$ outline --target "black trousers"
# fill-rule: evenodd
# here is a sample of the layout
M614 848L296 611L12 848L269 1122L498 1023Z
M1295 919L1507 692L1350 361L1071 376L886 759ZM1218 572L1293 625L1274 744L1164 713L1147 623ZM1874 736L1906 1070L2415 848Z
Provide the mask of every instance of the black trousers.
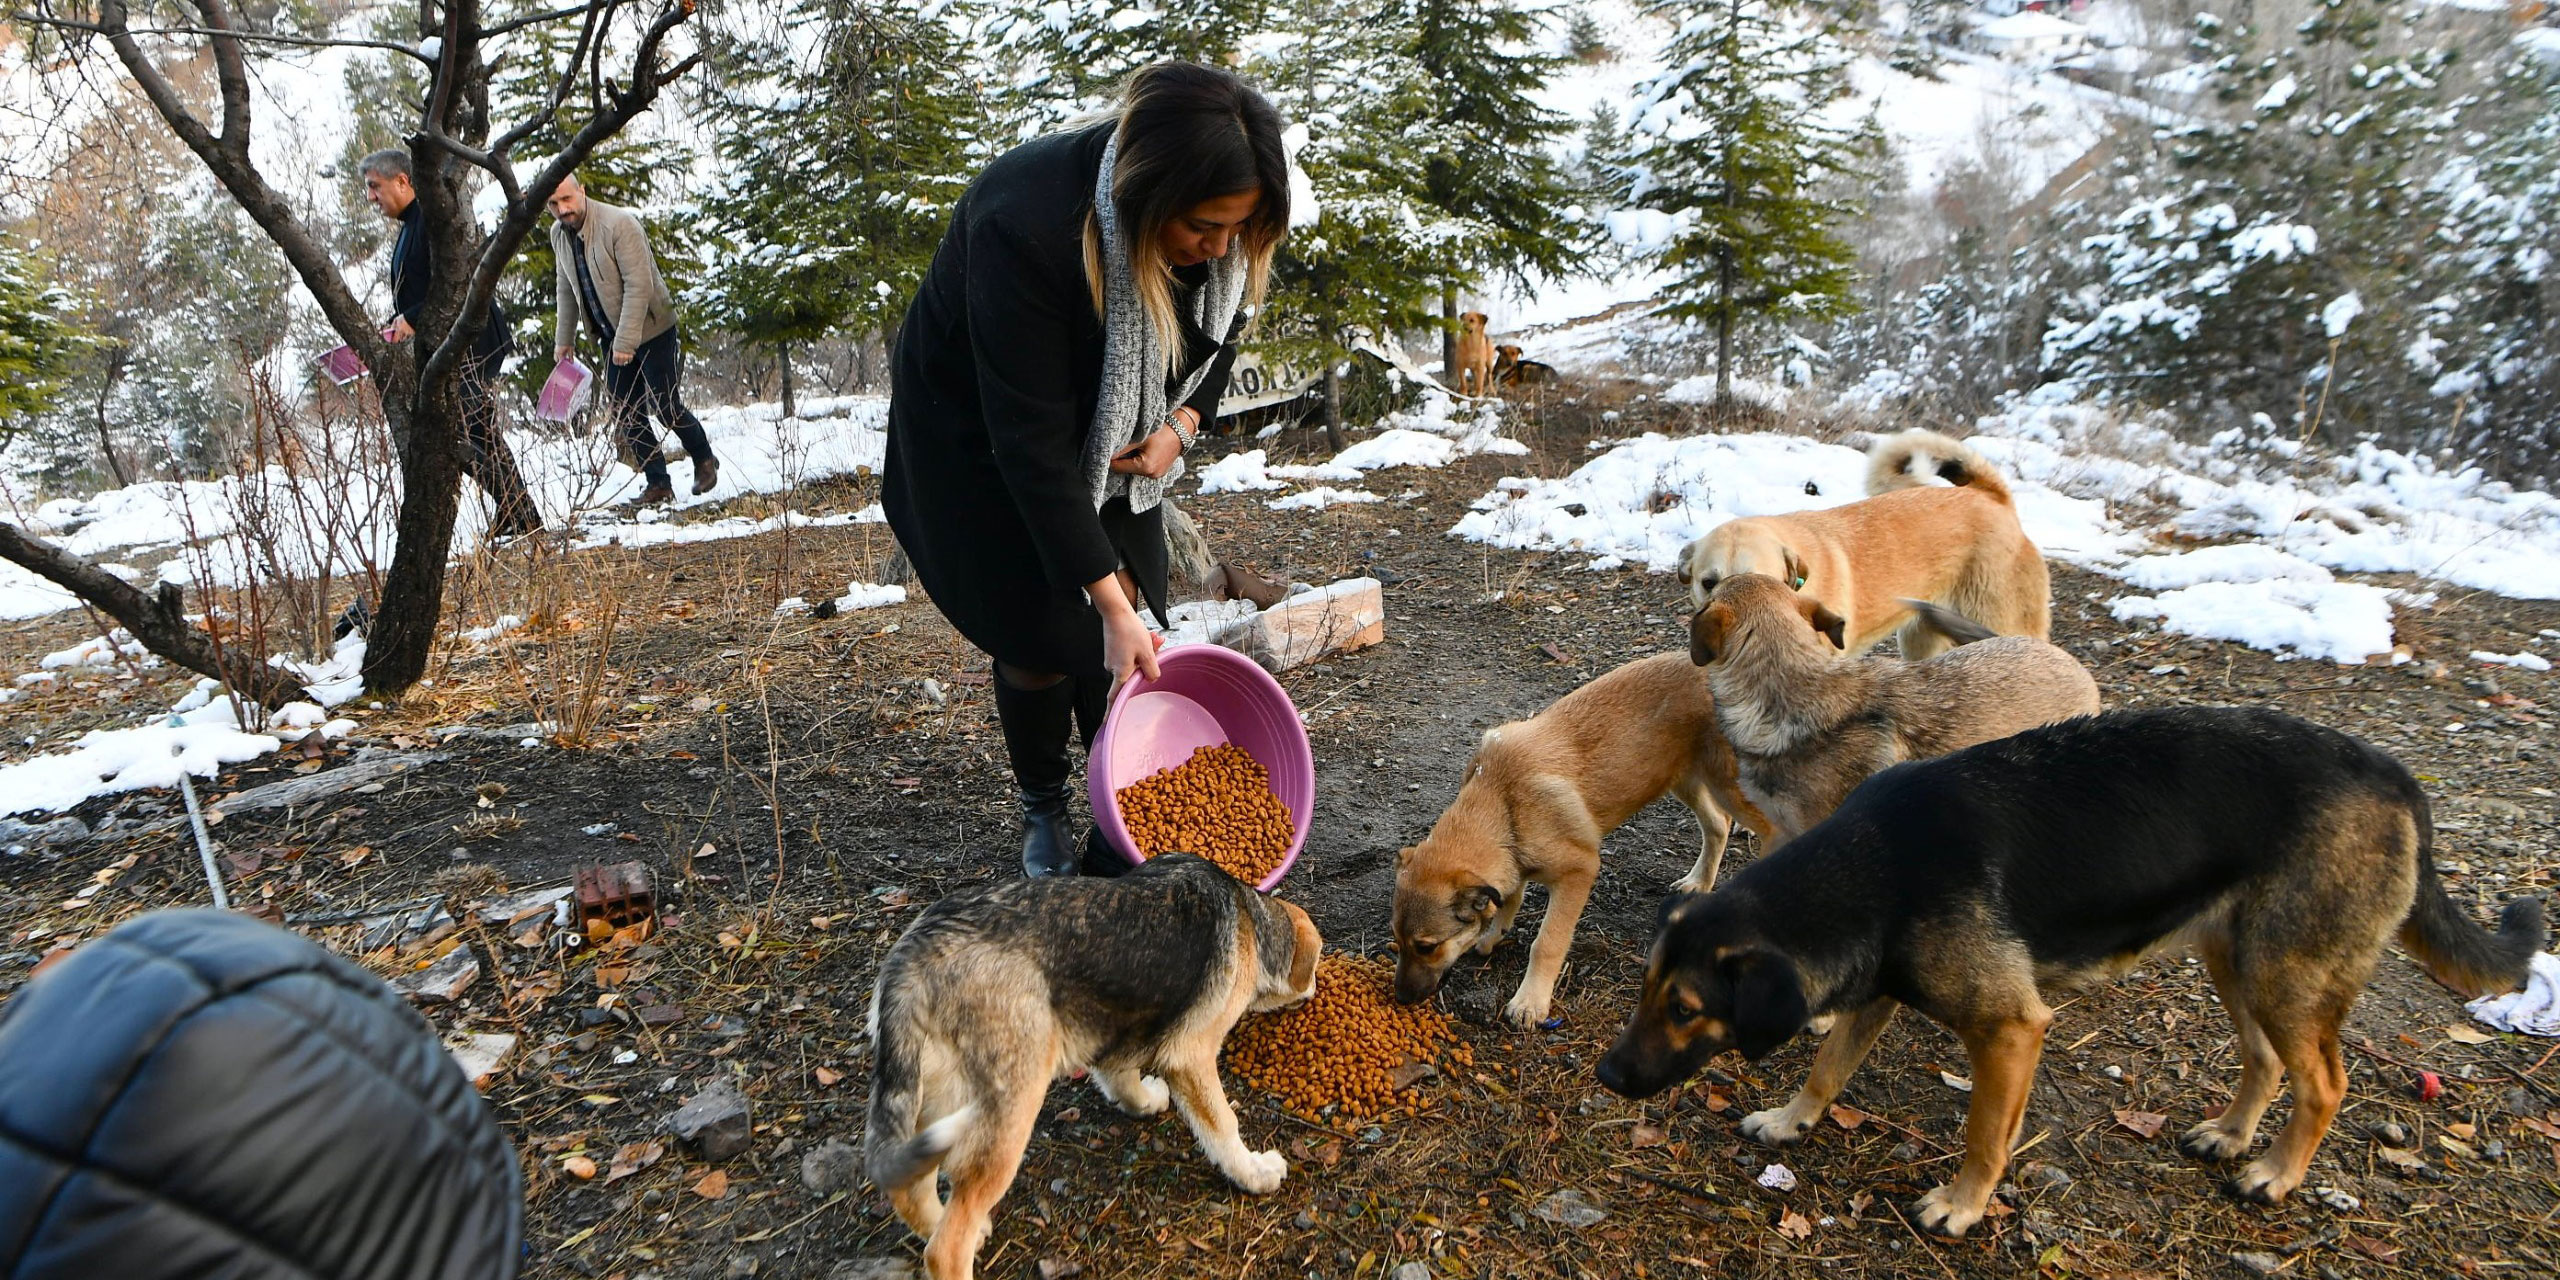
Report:
M538 516L511 451L504 438L493 389L504 357L504 349L476 357L463 370L460 389L465 469L497 507L493 529L504 534L540 525Z
M639 346L628 364L614 364L608 356L604 369L605 385L612 413L628 447L652 484L669 484L669 475L659 452L659 436L650 423L651 418L677 433L689 457L698 463L713 458L710 443L698 418L682 404L678 391L681 357L679 330L672 328Z

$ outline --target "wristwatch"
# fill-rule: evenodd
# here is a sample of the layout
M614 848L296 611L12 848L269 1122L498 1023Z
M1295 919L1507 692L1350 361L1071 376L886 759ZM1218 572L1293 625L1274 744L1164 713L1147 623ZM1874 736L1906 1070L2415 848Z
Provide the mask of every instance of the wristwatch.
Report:
M1167 425L1171 426L1182 449L1186 450L1196 443L1197 431L1186 431L1179 407L1176 409L1168 414Z

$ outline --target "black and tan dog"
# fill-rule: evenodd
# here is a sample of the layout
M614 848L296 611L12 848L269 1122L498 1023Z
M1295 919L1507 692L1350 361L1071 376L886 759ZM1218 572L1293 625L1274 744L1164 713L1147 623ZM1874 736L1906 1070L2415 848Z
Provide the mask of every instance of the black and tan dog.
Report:
M1240 1017L1310 997L1322 938L1301 908L1261 896L1197 856L1167 853L1116 879L1054 878L1010 881L946 898L921 914L884 958L870 1008L874 1069L865 1145L866 1171L910 1228L929 1241L924 1258L931 1280L966 1280L998 1202L1015 1176L1051 1080L1080 1066L1122 1110L1147 1117L1175 1103L1213 1164L1238 1187L1257 1194L1275 1190L1287 1172L1280 1152L1247 1150L1217 1073L1220 1048ZM952 1192L947 1208L937 1189L937 1170L949 1175Z
M1691 624L1691 660L1709 671L1718 722L1735 757L1741 790L1768 820L1770 847L1778 847L1826 817L1861 782L1882 768L2002 737L2032 726L2096 712L2101 704L2093 678L2070 654L2042 640L2021 636L1987 636L1980 626L1922 601L1905 601L1918 621L1961 646L1920 662L1842 654L1844 623L1814 599L1762 574L1741 574L1722 580Z
M1678 887L1700 891L1712 888L1735 819L1766 836L1769 825L1737 790L1735 758L1716 725L1714 700L1707 681L1678 653L1636 659L1576 689L1528 720L1487 730L1452 803L1420 844L1400 850L1391 914L1398 955L1395 997L1410 1004L1437 992L1448 968L1470 949L1484 955L1508 932L1529 882L1545 886L1549 902L1521 984L1505 1011L1513 1023L1527 1027L1545 1019L1579 916L1600 870L1601 844L1607 834L1668 793L1695 813L1703 835L1699 858Z
M1900 1005L1908 1004L1959 1034L1973 1067L1962 1168L1915 1206L1925 1228L1958 1236L1979 1220L2010 1156L2052 1013L2047 995L2119 975L2154 948L2185 947L2201 954L2237 1032L2242 1075L2226 1110L2185 1133L2184 1150L2211 1161L2242 1156L2286 1072L2294 1076L2294 1114L2266 1154L2240 1171L2232 1187L2241 1197L2273 1204L2298 1186L2345 1093L2339 1029L2387 942L2396 937L2441 983L2468 997L2514 988L2546 936L2539 900L2510 901L2495 937L2484 933L2447 898L2434 868L2428 801L2409 771L2384 752L2346 735L2269 710L2196 707L2123 711L2053 725L1876 775L1824 823L1743 870L1716 894L1667 903L1635 1015L1597 1069L1604 1086L1637 1098L1673 1085L1728 1048L1758 1059L1820 1019L1832 1022L1801 1091L1784 1106L1745 1117L1744 1133L1769 1145L1797 1141L1818 1121Z

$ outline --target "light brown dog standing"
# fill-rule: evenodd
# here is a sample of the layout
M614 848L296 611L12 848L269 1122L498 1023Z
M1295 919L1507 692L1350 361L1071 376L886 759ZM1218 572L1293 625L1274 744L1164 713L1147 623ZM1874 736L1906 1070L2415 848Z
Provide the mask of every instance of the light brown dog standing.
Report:
M1671 793L1694 812L1703 831L1700 857L1678 888L1699 892L1712 888L1734 819L1764 835L1769 826L1738 790L1735 760L1717 727L1710 684L1680 653L1637 659L1584 685L1527 720L1487 731L1453 802L1421 843L1400 851L1391 920L1398 947L1397 999L1409 1003L1429 998L1460 953L1487 954L1510 928L1528 883L1545 885L1550 899L1523 981L1505 1010L1512 1023L1528 1027L1545 1019L1576 924L1599 870L1600 846L1606 835L1656 799Z
M1732 519L1685 547L1678 576L1701 608L1721 581L1743 573L1767 575L1800 591L1844 621L1844 650L1858 655L1899 629L1904 658L1920 659L1945 651L1952 644L1933 628L1915 623L1907 598L1944 605L2001 635L2049 636L2049 578L2042 556L2020 526L2011 492L1994 467L1967 446L1937 433L1914 429L1882 439L1870 450L1868 499L1825 510Z
M1691 660L1709 669L1719 725L1736 756L1741 791L1772 823L1771 848L1779 847L1826 817L1866 777L1901 761L1926 758L2101 709L2095 681L2074 657L2045 641L2017 636L1988 637L1919 662L1844 655L1845 622L1811 597L1763 574L1742 574L1722 580L1692 623ZM1943 639L1979 634L1923 605L1915 614Z
M1456 344L1457 368L1454 372L1454 389L1463 395L1482 397L1493 394L1494 349L1486 328L1488 316L1478 311L1467 311L1460 316L1461 327Z

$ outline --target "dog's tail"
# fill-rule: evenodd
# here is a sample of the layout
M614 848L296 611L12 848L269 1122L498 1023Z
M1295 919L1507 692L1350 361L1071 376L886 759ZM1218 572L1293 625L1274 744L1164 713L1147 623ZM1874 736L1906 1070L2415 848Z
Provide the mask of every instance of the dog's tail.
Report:
M2008 483L1986 459L1963 443L1936 432L1914 428L1878 440L1870 449L1867 490L1870 496L1923 484L1928 477L1940 477L1955 486L1974 488L2004 504L2014 505Z
M876 991L870 1019L874 1058L874 1073L865 1131L865 1171L874 1185L886 1191L906 1186L938 1166L974 1117L975 1105L966 1106L918 1130L916 1126L921 1082L917 1055L894 1006L883 1010L883 994Z
M1903 597L1899 603L1912 610L1921 624L1938 632L1953 644L1959 646L1994 637L1997 633L1966 615L1927 601Z
M2437 981L2466 998L2503 993L2524 986L2533 957L2547 944L2547 930L2542 899L2524 896L2510 900L2501 911L2496 934L2485 932L2448 897L2432 857L2433 830L2430 814L2422 799L2412 812L2419 832L2419 879L2411 909L2400 930L2399 941Z

